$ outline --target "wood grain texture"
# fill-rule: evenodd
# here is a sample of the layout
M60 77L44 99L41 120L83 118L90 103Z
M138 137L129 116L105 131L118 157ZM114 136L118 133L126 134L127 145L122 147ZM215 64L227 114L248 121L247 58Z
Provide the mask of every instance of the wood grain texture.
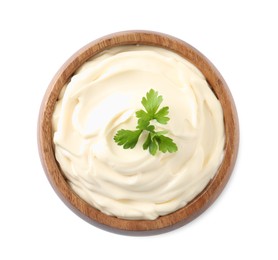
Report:
M239 142L239 127L236 109L230 92L224 80L218 71L207 58L194 48L185 42L171 36L155 32L145 31L127 31L109 35L92 42L81 49L70 58L61 68L54 77L49 86L42 101L38 123L38 142L41 161L47 176L52 186L61 199L77 214L84 219L92 224L111 231L130 234L154 234L171 230L187 223L195 218L210 206L219 195L225 186L231 174L236 161ZM74 193L66 181L60 168L55 158L52 139L52 131L51 120L55 104L62 88L66 84L77 69L90 58L106 49L121 45L134 45L132 44L151 45L160 47L174 51L195 65L203 73L216 96L217 96L223 107L226 138L224 159L215 176L198 196L184 207L175 212L159 218L155 220L124 220L104 214L90 205Z

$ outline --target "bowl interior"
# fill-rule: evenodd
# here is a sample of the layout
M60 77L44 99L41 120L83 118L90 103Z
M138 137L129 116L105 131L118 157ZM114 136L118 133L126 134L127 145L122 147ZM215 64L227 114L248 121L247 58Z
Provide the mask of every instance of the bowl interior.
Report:
M78 215L92 224L114 231L147 231L160 232L170 230L185 224L192 220L200 214L211 205L221 192L226 184L232 172L236 160L239 140L239 130L236 109L231 95L226 83L218 71L208 59L193 47L182 41L168 35L153 32L143 31L129 31L109 35L92 42L87 45L74 54L61 68L54 77L49 86L42 102L38 125L38 141L41 160L46 174L52 186L61 199ZM212 89L222 105L224 116L225 131L226 137L224 158L215 176L201 193L194 199L184 207L170 214L160 217L155 220L126 220L106 215L90 205L73 192L64 177L55 157L53 148L51 119L57 99L61 90L78 68L90 58L106 49L121 45L135 45L135 44L156 46L168 49L180 55L192 63L203 73Z

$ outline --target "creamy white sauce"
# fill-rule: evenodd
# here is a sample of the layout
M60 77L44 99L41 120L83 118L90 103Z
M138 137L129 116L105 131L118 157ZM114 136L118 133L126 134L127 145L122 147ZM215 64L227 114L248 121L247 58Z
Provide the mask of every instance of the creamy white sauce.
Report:
M184 206L203 190L216 172L223 158L225 138L222 106L211 90L201 72L193 65L175 53L161 48L146 46L125 46L113 48L102 53L84 64L76 73L61 93L54 112L53 121L55 152L56 158L73 190L83 199L104 213L126 219L155 219L159 216L170 213ZM148 151L142 149L144 138L143 134L135 148L126 150L116 144L113 138L117 131L121 129L135 129L137 122L135 112L142 108L141 99L152 88L164 97L161 106L169 106L169 114L170 120L167 125L156 124L156 129L166 129L168 134L178 146L178 151L174 153L158 153L154 156L150 155Z

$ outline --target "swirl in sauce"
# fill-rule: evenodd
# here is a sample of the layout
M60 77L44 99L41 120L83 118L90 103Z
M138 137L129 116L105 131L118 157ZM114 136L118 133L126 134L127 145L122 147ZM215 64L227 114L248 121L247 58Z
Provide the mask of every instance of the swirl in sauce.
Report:
M66 178L73 189L79 196L93 206L106 214L126 219L155 219L159 216L170 213L184 206L202 191L216 172L223 158L225 138L222 106L219 101L211 90L202 73L193 65L180 56L172 52L161 48L148 46L125 46L113 48L103 52L84 64L76 73L62 91L56 105L53 117L55 156L61 167ZM170 154L159 153L155 156L151 156L147 150L143 150L142 146L145 136L141 136L135 148L131 150L125 150L114 142L113 137L119 129L135 129L137 122L135 112L142 108L141 99L152 88L164 97L162 105L170 106L169 114L170 120L167 125L156 124L156 129L169 131L167 135L173 139L179 148L178 152Z

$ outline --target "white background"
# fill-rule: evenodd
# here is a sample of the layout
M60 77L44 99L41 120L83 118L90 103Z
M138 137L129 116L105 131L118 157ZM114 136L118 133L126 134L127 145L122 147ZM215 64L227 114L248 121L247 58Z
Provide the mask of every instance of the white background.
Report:
M0 1L0 123L1 170L0 177L0 259L148 259L169 259L173 258L196 259L277 259L278 223L278 165L278 129L277 125L278 99L278 8L275 1L153 1L149 0L131 1ZM240 149L237 164L229 183L217 201L206 212L189 224L172 232L150 237L135 237L119 235L101 230L85 222L69 210L57 196L48 182L42 169L37 151L36 126L40 104L48 84L61 65L78 49L93 40L110 33L129 29L143 29L163 32L179 38L191 44L208 57L220 71L227 82L234 97L239 115L241 134Z

